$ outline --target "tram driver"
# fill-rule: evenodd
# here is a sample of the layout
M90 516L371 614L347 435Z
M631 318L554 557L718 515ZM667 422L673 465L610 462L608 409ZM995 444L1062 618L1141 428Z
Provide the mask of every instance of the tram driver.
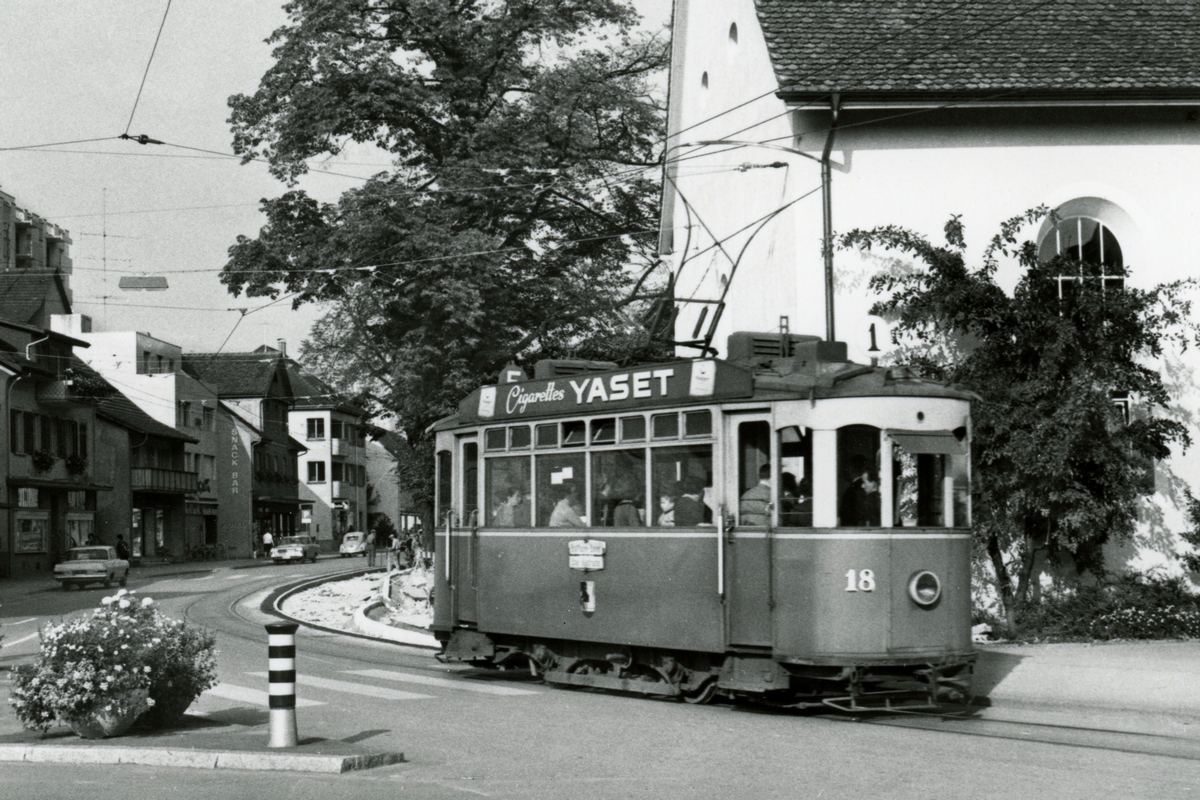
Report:
M852 462L854 477L841 496L839 504L840 525L847 527L877 527L881 524L880 483L877 474L868 468L866 459L857 455Z

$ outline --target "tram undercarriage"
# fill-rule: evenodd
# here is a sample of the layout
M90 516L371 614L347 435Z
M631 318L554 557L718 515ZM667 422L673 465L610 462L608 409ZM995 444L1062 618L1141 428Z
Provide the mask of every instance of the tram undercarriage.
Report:
M896 709L913 710L969 701L974 656L958 656L935 662L816 665L779 662L768 652L701 653L561 640L539 640L488 635L464 628L453 631L439 659L502 669L517 667L549 683L595 688L653 696L675 697L690 703L709 703L718 697L741 698L770 705L798 709L824 707L852 713Z

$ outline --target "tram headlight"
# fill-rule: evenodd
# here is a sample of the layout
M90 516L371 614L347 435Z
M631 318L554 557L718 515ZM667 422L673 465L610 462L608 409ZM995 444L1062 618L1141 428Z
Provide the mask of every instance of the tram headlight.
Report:
M921 571L914 574L910 579L908 585L908 593L913 602L923 607L932 607L940 598L942 590L940 580L935 573L928 571Z

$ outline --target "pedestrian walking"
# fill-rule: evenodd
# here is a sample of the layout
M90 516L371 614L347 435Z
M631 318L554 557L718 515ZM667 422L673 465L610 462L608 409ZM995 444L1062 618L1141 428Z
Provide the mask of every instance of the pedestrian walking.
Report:
M273 536L269 530L263 533L262 538L262 545L264 557L270 557L271 550L273 547Z
M368 534L366 539L365 546L367 562L367 566L371 567L375 566L376 548L376 531L372 528Z

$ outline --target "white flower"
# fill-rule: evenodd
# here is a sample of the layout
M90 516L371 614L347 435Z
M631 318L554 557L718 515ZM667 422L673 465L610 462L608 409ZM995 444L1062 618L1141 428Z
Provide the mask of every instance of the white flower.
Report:
M143 608L147 607L153 604L153 599L148 597L142 599L141 604Z
M123 670L123 666L119 664L113 666L114 671L119 672Z
M129 592L129 591L125 589L119 589L116 596L118 597L122 597L130 593Z
M101 600L102 605L107 606L114 602L114 597L106 597Z
M147 665L143 667L144 672L146 673L150 673L151 671L151 666Z
M129 608L130 603L127 599L121 598L118 603L119 607L123 609Z

